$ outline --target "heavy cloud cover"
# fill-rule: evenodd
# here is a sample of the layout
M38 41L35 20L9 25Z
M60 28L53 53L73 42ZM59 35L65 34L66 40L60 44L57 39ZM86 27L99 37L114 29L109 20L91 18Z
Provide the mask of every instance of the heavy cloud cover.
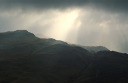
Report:
M108 47L110 50L114 50L122 52L128 52L128 46L127 41L128 43L128 36L127 38L128 32L128 1L126 0L0 0L0 32L1 32L20 29L25 29L30 31L41 37L51 37L73 43L85 45L92 45L97 46L95 45L100 45Z
M23 9L28 8L42 8L40 9L45 8L43 9L47 8L45 9L50 8L63 8L74 7L79 6L77 7L88 5L94 6L95 8L95 6L100 8L100 7L111 10L120 11L125 11L126 13L128 6L128 1L126 0L0 0L0 4L1 8L6 9L22 7Z

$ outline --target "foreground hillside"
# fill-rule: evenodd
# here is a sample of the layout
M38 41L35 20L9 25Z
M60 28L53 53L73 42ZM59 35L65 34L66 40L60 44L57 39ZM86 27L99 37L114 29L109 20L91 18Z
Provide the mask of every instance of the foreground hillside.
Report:
M65 42L52 39L42 39L38 38L33 34L27 31L23 30L16 30L18 31L10 32L0 33L0 83L128 83L128 55L112 51L110 51L106 48L104 49L100 49L103 47L99 47L93 48L87 47L85 48L81 46L71 45ZM94 52L90 52L90 51L90 50Z

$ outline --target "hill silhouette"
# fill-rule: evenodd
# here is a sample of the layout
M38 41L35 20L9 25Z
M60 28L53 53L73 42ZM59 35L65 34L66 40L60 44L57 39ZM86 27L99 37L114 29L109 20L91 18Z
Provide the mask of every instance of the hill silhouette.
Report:
M74 46L79 46L85 49L86 50L87 50L91 53L95 53L101 51L111 51L109 49L103 46L86 46L76 45Z
M98 47L94 49L99 50L93 53L91 52L87 49L80 46L74 45L69 44L65 42L53 39L42 39L37 37L32 33L29 32L25 30L18 30L16 31L10 32L0 33L0 83L127 83L128 81L128 55L124 53L120 53L112 51L98 49L100 48Z

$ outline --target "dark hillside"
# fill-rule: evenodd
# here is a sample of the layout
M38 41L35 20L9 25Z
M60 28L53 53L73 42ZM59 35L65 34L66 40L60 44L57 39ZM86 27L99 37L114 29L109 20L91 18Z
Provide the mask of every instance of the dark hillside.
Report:
M100 51L93 53L92 53L84 48L77 46L71 45L65 42L56 40L54 39L42 39L38 38L33 34L27 31L23 30L16 30L18 31L10 32L0 33L0 83L126 83L128 82L127 77L128 79L128 55L112 51Z

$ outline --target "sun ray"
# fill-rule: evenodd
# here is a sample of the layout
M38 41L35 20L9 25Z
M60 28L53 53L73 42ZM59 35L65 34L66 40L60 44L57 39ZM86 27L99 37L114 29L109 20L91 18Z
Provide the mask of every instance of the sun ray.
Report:
M79 14L80 10L76 9L74 10L70 10L69 12L69 10L65 12L60 12L62 13L57 14L57 16L54 22L54 26L51 26L54 28L51 28L50 32L52 33L51 36L51 37L61 40L65 40L68 33L74 26L75 25L77 25L76 26L77 28L80 24L80 22L79 22L76 24L75 24L76 22L78 20L76 20L79 16Z

